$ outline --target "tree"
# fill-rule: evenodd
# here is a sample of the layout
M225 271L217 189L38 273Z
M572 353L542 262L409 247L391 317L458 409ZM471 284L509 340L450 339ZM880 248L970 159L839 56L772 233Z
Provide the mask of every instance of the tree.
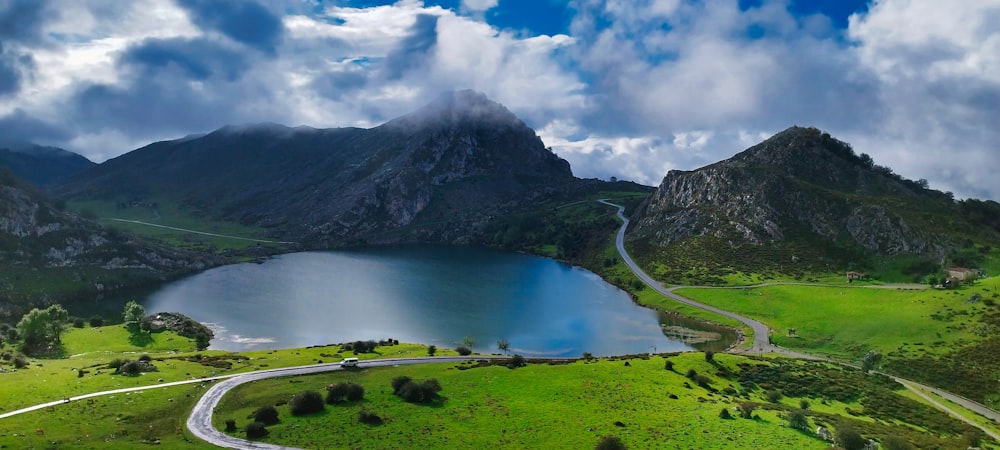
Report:
M462 345L463 346L459 346L455 349L458 354L464 356L471 355L472 351L469 347Z
M146 315L145 310L143 306L134 301L130 300L126 304L123 311L123 319L125 327L133 334L139 334L141 330L141 325Z
M837 443L846 450L860 450L864 449L867 443L860 433L851 426L847 424L842 424L837 426L835 437Z
M322 411L325 407L323 398L319 392L309 390L296 395L290 400L289 405L291 414L296 416L316 413Z
M878 352L874 350L870 350L862 359L861 369L865 374L876 368L877 364L880 362L882 355Z
M810 408L810 403L805 399L801 399L799 403L800 409L806 410Z
M756 409L757 405L753 403L747 402L743 402L739 404L740 414L742 418L747 419L753 419L753 411Z
M674 371L674 362L668 359L666 359L664 365L664 369L670 371Z
M809 426L808 421L805 415L802 411L793 411L789 416L788 421L791 428L799 430L808 430Z
M595 450L623 450L628 449L624 443L621 439L616 436L603 436L598 442L595 447Z
M279 413L275 406L271 405L265 405L255 410L251 415L251 417L255 422L259 422L265 425L273 425L279 423Z
M497 346L498 350L505 352L503 353L507 355L510 349L510 342L505 338L501 339L497 341Z
M714 363L714 352L710 351L705 351L704 354L705 361L709 363Z
M35 308L23 316L17 327L17 332L22 340L22 351L28 353L34 350L43 349L48 346L58 346L61 342L61 334L64 328L64 323L69 317L68 312L60 305L56 304L44 309Z
M462 339L461 344L466 347L470 348L470 349L475 347L475 342L474 338L470 336L467 336Z
M437 350L437 347L434 345L430 345L427 349L428 356L434 356Z
M939 281L937 277L933 275L932 275L927 278L929 286L933 288L937 285L938 285Z

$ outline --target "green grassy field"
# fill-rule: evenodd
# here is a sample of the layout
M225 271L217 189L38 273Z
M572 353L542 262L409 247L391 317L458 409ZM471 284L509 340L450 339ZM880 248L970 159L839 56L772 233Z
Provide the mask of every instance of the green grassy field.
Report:
M810 433L786 427L788 413L799 410L801 399L811 403L806 413L810 430L821 424L830 427L847 422L870 437L904 436L916 443L958 448L962 439L954 432L942 432L935 427L953 427L958 432L964 427L949 419L885 422L877 409L872 416L864 414L867 396L884 398L919 410L926 407L902 397L871 376L867 382L856 372L843 374L843 379L830 380L831 384L844 383L846 391L864 393L845 402L815 396L785 397L776 402L767 401L764 388L740 377L742 367L771 364L731 355L717 355L715 364L707 363L700 352L677 355L634 358L600 360L562 364L533 364L513 370L500 366L474 367L470 364L442 364L368 369L258 382L241 387L226 396L213 419L220 430L229 418L242 427L249 422L248 416L259 406L277 404L281 422L271 427L265 442L308 448L592 448L602 436L618 436L631 448L772 448L821 449L829 446ZM325 394L325 385L347 381L365 386L365 399L360 402L329 406L321 413L302 417L291 416L287 400L296 394L311 389ZM409 404L392 395L391 379L403 375L419 380L435 377L443 388L440 401L427 405ZM740 402L754 403L757 419L720 419L720 411L725 408L737 417ZM377 414L386 422L375 426L360 424L357 417L361 410ZM689 369L705 375L708 387L699 386L685 376ZM674 362L673 372L663 369L666 358ZM788 362L801 371L811 367ZM838 369L825 368L832 373L843 373Z
M119 208L113 201L80 200L67 203L69 208L76 211L94 215L101 224L125 230L140 236L162 241L172 246L217 251L238 250L257 245L281 248L281 244L266 244L246 240L196 234L139 224L110 220L114 218L139 221L153 224L236 237L269 240L264 229L245 226L235 223L210 219L201 214L169 202L159 202L155 209L147 207L137 207Z
M1000 286L1000 278L994 277L957 290L912 290L788 285L738 289L678 289L677 294L760 320L772 328L771 340L780 346L854 359L873 349L887 353L906 345L920 344L927 352L942 351L978 337L974 332L973 319L990 308L982 302L967 304L966 300L976 291L992 295ZM790 337L788 331L794 328L796 333Z
M293 419L282 405L282 424L272 427L270 441L313 448L443 448L495 446L506 448L590 448L603 435L617 435L633 448L672 446L679 448L823 448L827 445L808 434L785 427L786 417L806 397L812 406L807 413L810 425L834 426L845 419L871 437L894 434L944 445L957 442L957 427L935 411L920 411L925 416L895 420L900 426L885 422L866 400L866 396L887 395L899 402L909 401L877 379L849 371L791 361L777 363L718 353L710 364L701 352L670 356L674 371L664 370L665 356L599 360L558 365L533 364L514 370L499 366L471 368L467 365L441 364L361 370L256 382L227 397L214 418L220 426L231 417L243 426L250 411L263 403L282 403L304 389L322 390L327 384L347 380L366 386L366 399L360 404L330 407L321 415ZM127 332L121 326L69 329L63 336L66 359L31 359L28 368L15 370L8 363L0 364L0 381L6 388L2 412L95 391L189 380L193 384L118 394L64 404L0 420L0 448L130 448L155 442L168 448L209 448L186 432L184 423L191 408L210 383L200 381L202 377L339 360L349 354L340 354L338 345L233 354L215 351L193 352L194 342L169 332L157 333L143 346L130 345ZM391 394L390 379L399 375L440 380L444 401L429 405L405 404ZM825 392L790 394L775 404L766 400L765 392L819 370L824 370L824 385L841 386L828 399ZM146 352L160 371L133 377L113 374L106 364L116 358L136 358ZM427 355L425 345L402 344L377 348L375 352L359 355L362 359ZM758 419L719 419L718 412L742 402L756 403ZM356 424L361 406L386 418L385 425L370 427ZM684 376L691 368L706 377L707 388ZM756 366L777 368L772 372L749 371ZM438 349L438 355L455 354L451 349ZM911 409L928 408L915 403L903 405ZM788 392L806 388L785 384Z

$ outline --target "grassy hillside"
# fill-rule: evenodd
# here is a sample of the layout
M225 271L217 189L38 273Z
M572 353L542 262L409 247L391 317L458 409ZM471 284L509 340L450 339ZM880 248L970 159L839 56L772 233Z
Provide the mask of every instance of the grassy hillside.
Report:
M944 388L994 407L1000 406L1000 361L996 357L1000 342L1000 277L991 277L956 290L905 290L847 287L793 286L776 286L736 289L680 289L677 293L705 303L752 317L769 325L773 331L772 341L782 346L856 361L869 350L876 350L885 355L885 368L897 374ZM790 337L789 332L793 327L796 333Z

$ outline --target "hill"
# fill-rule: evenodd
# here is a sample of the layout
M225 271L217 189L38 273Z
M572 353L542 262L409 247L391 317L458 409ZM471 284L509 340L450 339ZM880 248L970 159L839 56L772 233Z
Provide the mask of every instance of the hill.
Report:
M627 238L647 267L660 267L660 277L672 282L690 283L719 282L750 273L775 277L840 272L845 270L874 271L889 278L892 269L880 262L890 259L901 265L898 275L918 280L940 264L975 265L989 249L975 244L998 242L997 228L983 225L994 216L976 216L963 210L990 211L993 203L955 202L950 194L928 189L925 181L909 181L893 173L891 169L876 165L866 154L856 155L850 146L814 128L792 127L726 160L692 171L670 171L650 198L636 212Z
M0 279L0 322L17 319L30 308L62 301L72 310L72 301L89 300L120 289L157 281L174 274L197 270L217 263L198 254L173 249L138 239L131 235L103 227L81 215L65 211L63 202L52 199L0 169Z
M5 168L16 177L38 186L48 185L81 172L96 165L96 164L81 155L58 148L19 142L0 143L0 168Z
M173 203L207 217L268 229L272 236L305 243L310 247L328 247L351 244L404 242L409 241L456 243L471 242L493 218L565 189L571 189L575 181L568 163L547 150L535 133L507 109L474 91L447 93L420 110L371 129L347 128L328 129L292 128L274 124L225 127L203 136L155 143L106 162L59 186L55 191L74 199L102 199L119 205Z

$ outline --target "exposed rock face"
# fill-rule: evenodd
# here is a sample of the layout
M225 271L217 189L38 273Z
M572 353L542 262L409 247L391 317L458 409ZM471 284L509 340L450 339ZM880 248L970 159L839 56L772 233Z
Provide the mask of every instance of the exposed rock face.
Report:
M568 163L547 150L534 132L508 110L477 92L463 91L446 94L422 109L372 129L334 129L288 128L273 124L248 127L226 127L205 136L153 144L107 162L60 187L59 192L78 197L153 197L170 199L196 208L218 218L271 229L275 236L320 248L358 242L386 243L416 240L453 243L471 241L490 218L575 182Z
M670 171L648 202L636 212L628 237L632 240L663 247L701 236L713 236L735 245L766 245L796 239L859 248L872 254L895 255L906 253L941 255L955 244L945 231L925 220L917 211L938 208L946 210L952 207L950 198L895 176L887 169L872 165L869 158L856 156L849 146L813 128L792 127L730 159L692 171Z

